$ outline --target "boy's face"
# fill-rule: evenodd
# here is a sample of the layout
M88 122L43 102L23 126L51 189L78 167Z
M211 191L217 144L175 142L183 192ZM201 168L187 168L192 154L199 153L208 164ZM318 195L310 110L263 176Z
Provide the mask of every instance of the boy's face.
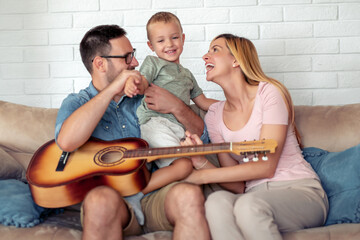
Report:
M150 41L148 41L148 45L151 49L151 50L155 52L158 57L171 62L179 63L179 59L182 52L185 38L185 36L182 32L180 27L178 23L173 21L167 23L161 22L152 23L149 27L149 33Z

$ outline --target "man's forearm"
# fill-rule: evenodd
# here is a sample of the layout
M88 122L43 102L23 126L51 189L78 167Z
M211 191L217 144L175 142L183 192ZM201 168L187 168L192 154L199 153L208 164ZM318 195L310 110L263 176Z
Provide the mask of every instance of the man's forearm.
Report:
M68 117L64 122L59 133L57 140L58 145L62 150L70 152L75 150L86 142L89 138L99 122L107 108L111 100L111 97L107 95L105 91L100 93L88 102L79 108Z
M185 129L191 132L200 136L203 134L204 127L204 123L202 119L189 107L187 105L183 104L183 106L176 109L176 111L172 113L180 123L184 125Z

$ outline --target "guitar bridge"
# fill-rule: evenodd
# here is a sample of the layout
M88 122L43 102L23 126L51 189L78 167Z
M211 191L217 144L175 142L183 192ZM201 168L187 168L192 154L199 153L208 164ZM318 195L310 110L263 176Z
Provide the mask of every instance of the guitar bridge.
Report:
M56 170L57 171L63 171L66 165L68 158L70 154L69 152L62 152L62 153L59 160Z

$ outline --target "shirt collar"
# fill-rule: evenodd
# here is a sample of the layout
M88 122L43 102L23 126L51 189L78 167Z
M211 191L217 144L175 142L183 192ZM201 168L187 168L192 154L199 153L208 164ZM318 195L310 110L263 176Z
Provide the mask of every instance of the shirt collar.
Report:
M89 85L89 87L91 98L95 97L99 92L97 90L94 86L92 80Z

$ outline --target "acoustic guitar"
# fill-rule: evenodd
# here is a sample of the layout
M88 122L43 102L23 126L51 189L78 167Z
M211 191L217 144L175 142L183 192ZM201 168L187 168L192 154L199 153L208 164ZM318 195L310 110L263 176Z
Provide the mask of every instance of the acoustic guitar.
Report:
M71 153L62 151L53 140L46 143L37 150L33 156L28 167L26 175L34 201L40 206L50 208L55 208L68 206L81 202L84 198L87 192L96 187L102 185L106 185L115 189L123 196L127 196L135 194L141 191L147 184L150 178L150 173L146 167L146 163L161 158L181 157L186 156L205 155L219 153L232 153L244 156L243 161L245 162L249 160L249 155L254 156L252 161L257 161L259 154L263 156L263 160L267 160L266 153L274 153L277 146L276 140L269 140L249 141L233 143L208 144L193 146L183 146L159 148L149 148L148 144L145 140L137 138L127 138L111 141L104 141L94 138L92 138L77 150Z

